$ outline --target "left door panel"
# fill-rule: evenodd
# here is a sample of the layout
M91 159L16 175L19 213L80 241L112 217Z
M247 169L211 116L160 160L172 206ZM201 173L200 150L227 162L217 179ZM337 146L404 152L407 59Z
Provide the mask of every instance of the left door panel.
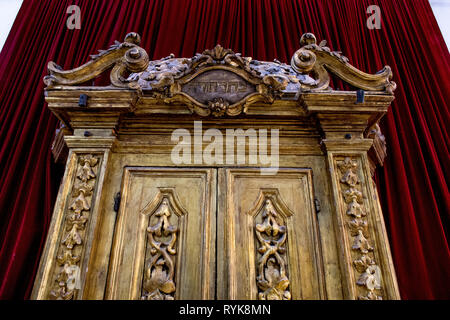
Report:
M106 299L214 299L215 291L216 180L216 169L185 169L138 167L125 167L123 176L120 207L116 224L106 292Z

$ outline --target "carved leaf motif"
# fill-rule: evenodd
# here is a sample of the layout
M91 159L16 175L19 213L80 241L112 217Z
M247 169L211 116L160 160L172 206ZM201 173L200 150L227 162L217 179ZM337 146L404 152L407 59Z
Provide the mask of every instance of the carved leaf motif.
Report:
M72 251L70 250L64 250L62 254L57 257L57 259L58 263L62 265L67 264L75 264L80 261L80 257L78 256L73 256Z
M363 255L360 259L354 261L355 268L356 268L358 272L362 273L365 272L368 267L375 264L374 260L367 255Z
M340 169L343 174L343 175L340 180L342 183L346 184L351 187L355 187L359 182L358 176L356 175L355 170L357 166L357 162L352 160L348 157L346 157L342 162L338 164L339 169ZM351 189L352 191L352 189L356 191L356 189L352 188Z
M362 196L362 192L357 189L359 182L356 172L357 166L357 162L347 157L343 161L337 163L337 165L342 174L341 179L343 189L342 194L344 203L347 204L346 214L353 218L347 224L350 235L353 239L352 249L358 252L361 256L353 261L354 267L360 274L356 282L358 286L364 287L367 291L367 295L361 295L357 298L367 300L381 300L382 298L373 291L381 289L380 271L373 258L367 254L374 249L367 238L368 234L368 221L365 219L366 213L363 206Z
M51 300L72 300L74 296L74 290L67 290L65 286L63 285L61 286L60 286L56 289L51 291L49 295ZM58 283L63 283L66 281L62 280L62 281Z
M90 204L86 198L85 199L85 195L83 191L81 191L77 197L75 200L74 198L74 200L69 208L73 210L77 215L80 215L82 211L88 211L90 208Z
M67 277L66 282L66 286L69 291L73 291L80 288L80 268L76 265L71 265L67 264L65 265L64 266L64 272L66 273Z
M163 268L166 262L162 259L159 259L151 272L148 282L146 286L150 292L157 289L167 294L171 293L175 291L175 285L172 279L169 279L169 275L167 273Z
M356 201L360 203L362 202L362 194L360 191L353 187L351 187L344 192L344 197L346 202L349 203L353 201Z
M291 295L288 289L289 285L289 281L286 275L286 263L283 256L286 250L283 246L286 240L286 227L277 222L277 218L278 214L275 209L270 199L266 199L262 212L263 221L255 226L256 237L260 244L258 251L262 255L258 261L258 267L257 286L260 290L257 297L261 300L287 300L291 299Z
M353 160L349 157L345 157L343 161L338 164L338 166L341 171L341 173L346 174L347 171L350 170L354 171L357 167L357 162Z
M361 230L359 230L358 233L359 234L355 237L352 249L356 250L360 250L363 253L368 253L368 252L373 250L373 248L370 244L369 242L363 234Z
M360 231L364 234L366 234L368 226L367 221L363 219L359 218L355 218L348 222L348 225L352 236L356 236L358 235Z
M80 260L80 256L72 254L75 246L80 246L82 251L83 239L83 235L79 233L79 230L83 230L88 218L81 213L86 214L90 209L90 200L86 198L87 194L91 194L95 184L95 167L98 163L99 159L90 154L79 156L78 169L76 175L77 179L74 183L72 194L73 199L68 209L74 211L67 214L65 222L65 229L67 232L61 240L61 253L55 258L59 266L55 279L56 283L55 288L49 292L49 299L66 300L70 300L74 298L76 294L76 290L80 288L80 267L77 265Z
M371 265L369 266L368 266L364 273L362 273L357 281L357 285L365 286L369 291L373 291L375 289L379 289L380 287L379 281L377 278L377 268L379 268L375 265Z
M74 196L76 196L81 192L83 192L85 197L91 195L94 187L95 181L96 180L92 179L91 180L84 182L78 183L74 189Z
M154 216L158 218L156 222L147 228L148 235L151 248L150 252L152 256L147 261L147 266L144 275L143 289L144 293L141 299L148 300L171 300L175 299L172 295L176 289L174 281L174 261L172 256L176 254L176 245L178 226L170 223L169 219L172 215L168 200L165 196L160 205L151 216ZM169 238L169 240L165 240L162 238Z
M71 249L76 244L81 244L82 240L81 236L78 232L78 230L80 230L84 229L84 224L86 223L87 219L88 218L78 215L80 214L74 213L76 214L69 215L66 224L67 231L69 231L64 238L62 242L63 243L69 248Z
M365 296L359 296L359 299L362 300L382 300L382 297L377 295L377 294L372 291L369 291L367 295Z
M356 198L353 198L349 204L348 205L346 213L347 215L360 218L360 217L365 216L366 216L366 214L364 210L360 204L358 202Z
M80 157L80 162L82 166L78 169L77 177L83 182L89 181L88 180L96 177L96 175L93 170L93 167L97 165L98 159L90 154L89 155L83 156Z
M347 170L341 179L341 182L353 187L357 185L359 183L357 175L350 169L348 170Z
M106 50L102 50L100 49L98 54L90 55L91 59L95 60L98 59L103 56L119 48L121 44L119 41L115 40L113 44L107 49Z
M210 56L215 60L223 60L227 54L232 54L233 52L233 51L229 49L224 49L221 45L217 44L212 50L205 50L203 54L206 55Z
M78 232L79 227L77 224L73 224L71 229L69 233L67 233L62 242L63 243L65 244L67 248L72 249L76 243L78 245L82 243L82 240L80 235Z
M266 202L262 215L263 219L264 219L262 224L257 224L255 229L259 232L263 232L265 233L269 236L277 236L279 232L285 233L285 227L278 224L276 220L277 214L275 210L271 201L272 200L266 200Z
M59 273L56 280L57 280L59 288L50 292L50 298L57 300L69 300L73 298L76 289L79 289L80 274L80 270L78 266L70 263L66 263L63 267L62 272Z
M67 271L67 266L72 265L68 263L65 263L61 271L57 276L56 279L57 284L57 288L52 290L49 294L50 299L55 300L69 300L73 298L74 294L74 287L69 288L68 284L70 280L70 275Z
M257 283L259 288L265 291L259 293L260 300L289 300L291 297L289 291L286 291L289 285L289 281L287 277L281 275L278 269L276 260L274 258L270 258L267 263L267 266L264 271L264 278L259 278Z
M327 43L327 40L323 39L325 40L323 40L319 43L319 47L325 47Z

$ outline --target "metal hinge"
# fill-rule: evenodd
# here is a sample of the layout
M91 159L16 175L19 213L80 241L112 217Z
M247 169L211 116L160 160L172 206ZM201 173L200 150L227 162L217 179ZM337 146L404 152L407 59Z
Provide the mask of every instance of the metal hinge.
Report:
M114 211L117 213L119 209L120 206L121 196L120 192L117 192L114 198Z
M314 203L316 214L318 214L321 210L320 201L316 198L314 198Z

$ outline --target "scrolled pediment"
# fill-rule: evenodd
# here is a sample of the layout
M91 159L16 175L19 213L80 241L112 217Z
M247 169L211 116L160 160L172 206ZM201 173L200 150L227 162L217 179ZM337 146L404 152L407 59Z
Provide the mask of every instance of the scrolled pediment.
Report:
M126 35L123 44L117 41L106 50L100 50L98 54L91 55L91 60L85 64L77 68L69 70L64 70L58 65L51 60L48 64L48 75L44 77L44 82L47 86L47 88L51 88L59 86L72 86L81 84L93 79L112 67L110 74L110 80L112 85L116 87L129 88L137 88L134 82L127 77L130 72L138 72L146 69L149 63L149 58L147 52L139 46L141 39L137 33L132 32Z
M167 103L182 103L187 105L191 111L203 116L221 116L225 115L234 116L246 111L247 107L256 102L272 103L277 97L281 97L285 89L296 93L300 88L300 82L289 66L279 63L260 62L249 57L243 57L239 54L218 45L213 49L205 51L190 58L176 58L172 55L160 60L152 61L144 72L131 74L130 78L136 80L142 89ZM314 80L301 77L306 82Z
M317 45L315 36L310 33L305 33L300 40L301 48L294 53L291 60L291 67L297 72L301 74L311 74L316 80L311 89L316 91L328 89L330 81L329 71L345 82L357 88L369 91L383 91L391 95L396 88L396 83L391 80L393 75L390 67L386 66L375 74L368 74L354 67L349 63L349 59L343 55L341 51L332 51L326 46L327 41L323 40Z
M348 64L348 59L339 52L332 52L323 41L317 46L315 36L309 33L304 34L300 39L301 48L294 53L289 66L276 60L272 62L255 60L218 45L214 48L190 58L177 58L172 55L158 60L150 61L144 49L139 47L140 37L135 33L129 33L122 44L117 42L109 48L92 57L91 61L77 68L70 70L64 70L51 61L48 66L49 75L44 78L47 88L54 90L77 86L96 77L108 69L112 68L110 75L111 88L133 89L164 104L182 104L187 106L191 112L203 116L235 116L246 112L249 106L255 103L271 104L276 100L297 100L300 93L325 91L332 92L330 85L330 73L357 88L369 91L376 91L391 95L396 86L391 80L392 72L388 66L376 74L365 73Z

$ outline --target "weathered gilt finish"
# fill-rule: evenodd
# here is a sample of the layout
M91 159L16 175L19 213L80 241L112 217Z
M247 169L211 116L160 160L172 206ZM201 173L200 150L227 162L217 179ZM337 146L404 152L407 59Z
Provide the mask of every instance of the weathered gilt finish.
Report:
M284 204L273 203L269 192L268 196L260 197L256 208L261 207L261 202L263 202L263 206L261 214L262 221L255 226L255 234L259 243L257 251L261 255L258 259L257 266L258 272L257 281L257 285L260 290L258 297L261 300L291 300L291 295L289 291L288 266L285 259L287 230L283 220L283 212L288 211L284 215L293 215L288 209L283 211L278 208L282 207L286 208ZM278 190L274 190L276 196ZM278 197L275 199L281 201Z
M190 58L176 58L172 55L151 62L136 33L129 33L124 40L93 56L91 61L73 70L63 70L53 62L49 62L45 94L50 110L62 121L52 148L56 161L67 163L32 295L34 299L374 299L400 299L382 214L372 176L377 165L382 165L386 152L384 138L378 124L394 98L395 85L389 66L375 74L367 74L353 67L345 56L328 48L324 40L317 45L315 36L308 33L303 35L290 63L258 61L219 46ZM259 167L268 166L261 157L242 163L204 163L202 153L209 140L200 138L200 148L191 145L193 164L174 164L170 154L176 144L171 138L172 132L180 127L194 133L194 121L202 121L201 136L213 129L224 134L230 129L257 130L279 129L279 168L275 175L262 175ZM330 73L360 91L337 91L330 88ZM109 86L90 86L85 84L110 69ZM248 160L257 142L249 138L249 145L244 149Z
M89 212L91 208L93 191L95 187L99 159L91 154L79 155L75 182L72 189L72 196L65 221L65 229L62 234L63 236L60 242L60 246L59 253L56 259L58 265L55 274L56 278L54 287L49 294L49 298L60 300L69 300L75 297L76 291L79 287L80 275L80 271L79 262L84 252L83 248L85 241L84 233L87 222L89 219Z
M155 218L153 224L147 228L149 240L148 246L150 246L150 257L147 258L143 285L144 293L141 299L148 300L173 300L173 293L177 290L174 282L175 266L174 258L177 253L177 237L179 230L177 221L170 222L173 218L172 211L176 210L174 214L179 217L187 213L185 211L178 202L176 195L172 189L162 189L154 201L145 208L143 214L150 212Z

